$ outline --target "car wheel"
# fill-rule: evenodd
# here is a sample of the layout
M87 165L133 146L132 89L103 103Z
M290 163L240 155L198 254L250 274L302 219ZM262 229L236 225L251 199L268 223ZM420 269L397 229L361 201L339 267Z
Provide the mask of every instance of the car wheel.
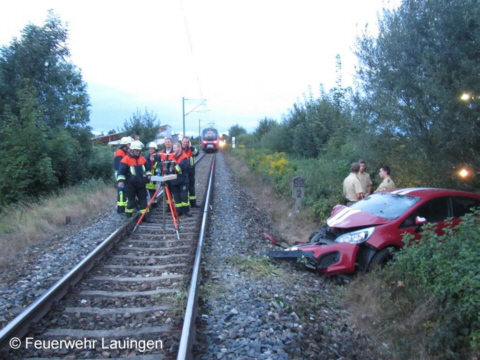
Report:
M395 249L390 247L389 248L385 248L377 252L373 257L369 265L369 270L373 270L376 266L377 267L383 268L393 257L393 253Z

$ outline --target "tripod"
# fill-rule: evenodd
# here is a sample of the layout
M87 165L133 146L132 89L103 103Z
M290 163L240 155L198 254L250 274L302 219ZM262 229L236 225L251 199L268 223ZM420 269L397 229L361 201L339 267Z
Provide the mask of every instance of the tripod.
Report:
M142 214L132 232L134 232L138 226L139 226L151 207L151 206L157 197L160 189L164 188L163 195L163 201L162 205L163 211L163 227L165 231L166 229L165 202L165 197L169 198L168 199L168 203L171 214L175 232L178 240L180 240L179 231L178 232L179 226L178 227L179 218L174 203L171 193L166 182L177 178L176 174L171 175L159 176L152 176L151 179L153 181L159 181L160 183L154 194L150 200L146 208L144 213Z
M163 199L162 203L163 215L163 225L164 231L166 228L165 203L165 199L166 197L168 201L167 201L169 208L171 214L172 220L177 237L180 240L178 229L178 225L179 219L177 211L169 188L167 183L165 182L166 183L161 183L161 185L159 188L163 186L164 191L163 192Z

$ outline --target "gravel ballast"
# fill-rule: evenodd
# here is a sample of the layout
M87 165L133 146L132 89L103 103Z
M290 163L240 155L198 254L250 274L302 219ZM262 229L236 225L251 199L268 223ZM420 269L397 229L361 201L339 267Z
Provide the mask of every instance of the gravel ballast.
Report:
M223 157L221 153L217 157L217 164L213 211L203 257L203 276L198 322L198 334L194 359L379 359L369 338L348 324L348 311L338 306L332 290L336 285L320 276L294 264L278 264L259 255L262 250L280 250L270 242L263 233L274 233L273 225L264 212L258 210L255 200L235 180ZM259 276L257 270L266 266L267 272Z
M254 198L235 181L222 153L218 153L214 198L202 262L202 277L197 324L197 340L194 349L194 359L381 359L368 337L349 325L349 313L339 305L335 295L335 284L328 280L297 265L276 263L259 255L261 251L280 250L265 237L264 233L275 233L274 225L264 211L259 211ZM112 198L112 210L96 214L95 219L81 224L70 224L62 236L31 247L10 267L3 269L0 279L0 324L2 328L121 225L126 219L116 213Z

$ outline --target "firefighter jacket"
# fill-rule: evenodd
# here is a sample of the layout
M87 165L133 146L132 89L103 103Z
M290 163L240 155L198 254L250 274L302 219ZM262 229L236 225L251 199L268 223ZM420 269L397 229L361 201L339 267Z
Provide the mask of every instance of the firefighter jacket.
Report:
M189 164L188 171L189 173L193 173L195 172L194 165L194 157L198 156L199 154L199 152L195 147L191 146L190 147L184 148L182 147L183 152L185 153L189 160Z
M189 159L187 155L182 151L182 152L178 157L174 155L172 156L172 160L176 162L175 167L175 172L177 175L177 179L173 180L171 180L171 184L174 185L188 184L189 182L188 175Z
M172 149L168 153L166 149L165 150L161 150L160 155L159 153L161 163L160 168L160 174L162 175L166 175L174 173L174 162L173 158L174 154Z
M149 163L152 175L160 175L161 169L161 165L160 156L156 154L153 155L153 157L149 154L147 157L147 162ZM151 181L150 181L146 184L146 188L150 190L156 190L156 186L155 182Z
M171 160L171 159L173 156L174 155L173 150L170 150L168 153L165 148L164 150L161 150L159 155L162 162L163 161Z
M151 176L151 169L150 164L143 155L136 157L132 155L127 155L121 160L117 176L117 182L123 181L127 184L131 185L138 188L145 187L146 183L149 181L147 176Z
M124 146L122 146L115 151L114 156L114 168L116 173L117 173L120 165L121 160L127 155L128 155L127 148Z

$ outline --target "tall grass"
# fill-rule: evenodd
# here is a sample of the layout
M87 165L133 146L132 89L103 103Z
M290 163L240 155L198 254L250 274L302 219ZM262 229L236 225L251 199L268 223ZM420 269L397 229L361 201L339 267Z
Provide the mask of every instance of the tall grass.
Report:
M0 257L0 266L5 266L28 246L38 243L47 239L54 239L59 233L67 228L67 217L75 224L83 220L95 218L99 212L114 208L116 201L116 191L112 185L98 180L92 180L70 188L59 190L56 194L36 200L23 200L2 208L2 216L0 220L0 246L2 250Z
M241 185L249 189L256 201L256 206L263 211L267 212L269 216L276 224L271 235L279 242L283 242L289 245L298 242L304 242L308 241L309 235L318 228L318 223L311 217L308 209L301 208L299 213L294 212L294 201L291 195L291 189L289 194L280 192L271 179L251 170L240 156L236 155L232 155L232 152L223 152L227 162Z

